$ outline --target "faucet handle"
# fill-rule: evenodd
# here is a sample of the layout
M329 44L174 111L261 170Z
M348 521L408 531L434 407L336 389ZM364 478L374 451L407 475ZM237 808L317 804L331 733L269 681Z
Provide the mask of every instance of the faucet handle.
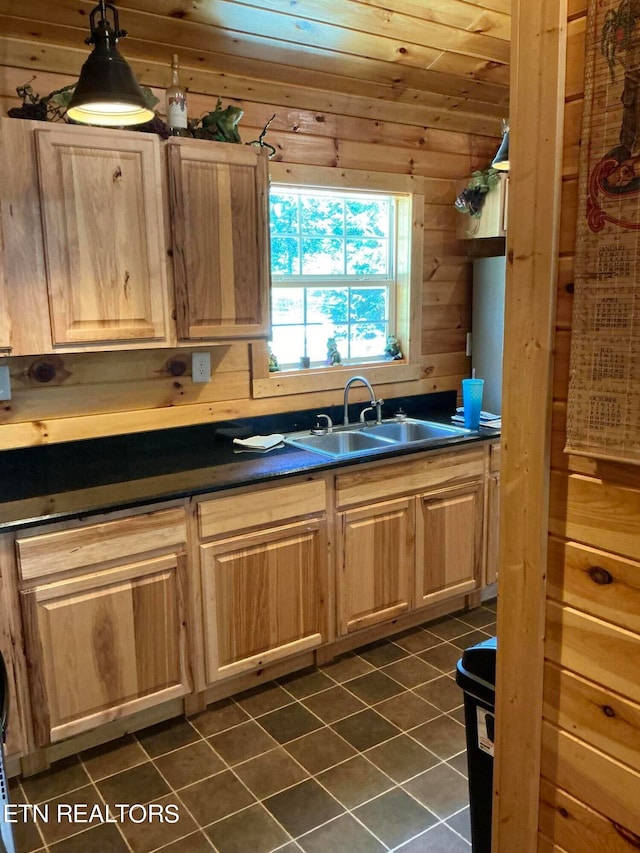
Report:
M368 406L364 408L363 408L360 413L359 419L361 424L366 424L366 413L370 411L374 411L374 406Z
M376 419L376 424L379 425L382 423L382 406L384 403L384 399L375 399Z
M311 429L311 434L319 435L327 433L331 433L333 428L333 423L331 418L328 414L320 413L316 415L318 422L315 428ZM326 425L322 426L320 423L320 419L326 419Z

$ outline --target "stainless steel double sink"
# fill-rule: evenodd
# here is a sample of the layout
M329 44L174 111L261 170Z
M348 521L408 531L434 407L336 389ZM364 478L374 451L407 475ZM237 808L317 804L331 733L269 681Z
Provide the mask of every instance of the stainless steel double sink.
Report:
M341 458L416 444L426 445L439 444L448 440L474 435L471 431L460 427L411 418L400 420L384 421L377 425L356 424L334 427L332 431L321 434L312 434L308 431L293 433L285 436L285 442L290 445L336 458Z

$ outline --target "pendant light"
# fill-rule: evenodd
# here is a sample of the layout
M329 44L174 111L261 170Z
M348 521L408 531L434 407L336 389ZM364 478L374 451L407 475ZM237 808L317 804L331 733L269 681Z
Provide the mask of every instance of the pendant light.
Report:
M124 126L144 123L154 118L155 114L148 106L132 70L116 48L117 40L126 36L126 31L119 29L118 13L113 4L100 0L99 4L90 12L90 23L91 35L84 42L94 46L93 51L83 65L78 82L68 107L67 116L74 121L89 124L112 126ZM107 9L113 13L113 25L107 18Z
M507 171L510 169L509 154L509 126L507 122L503 120L503 134L501 143L491 165L495 169L501 171Z

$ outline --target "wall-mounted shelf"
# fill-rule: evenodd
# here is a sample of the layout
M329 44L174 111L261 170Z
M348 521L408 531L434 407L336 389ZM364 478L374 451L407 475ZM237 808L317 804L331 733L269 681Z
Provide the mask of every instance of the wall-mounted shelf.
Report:
M462 213L458 216L456 233L457 239L469 239L499 237L504 237L506 232L508 201L508 178L507 174L501 174L499 182L494 188L487 193L481 214L478 218ZM463 181L458 188L458 192L462 191L467 184Z

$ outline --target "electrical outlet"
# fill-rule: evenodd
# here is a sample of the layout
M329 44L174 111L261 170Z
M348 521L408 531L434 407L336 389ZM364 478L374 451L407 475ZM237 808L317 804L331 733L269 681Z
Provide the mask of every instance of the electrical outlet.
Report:
M195 383L205 383L211 380L211 357L210 353L192 353L192 381Z
M4 365L0 367L0 400L11 400L11 384L10 380L9 367Z

